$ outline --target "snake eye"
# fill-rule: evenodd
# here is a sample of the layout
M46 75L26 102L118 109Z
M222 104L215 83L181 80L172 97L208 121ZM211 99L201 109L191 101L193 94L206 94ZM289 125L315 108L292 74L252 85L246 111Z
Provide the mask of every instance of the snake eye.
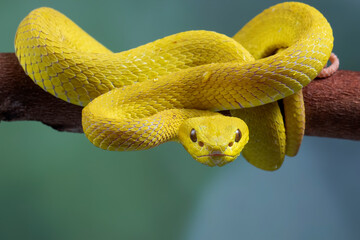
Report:
M190 133L190 139L194 142L198 141L197 140L196 130L194 129L192 129Z
M238 128L235 132L235 142L239 142L241 138L241 133L239 129Z

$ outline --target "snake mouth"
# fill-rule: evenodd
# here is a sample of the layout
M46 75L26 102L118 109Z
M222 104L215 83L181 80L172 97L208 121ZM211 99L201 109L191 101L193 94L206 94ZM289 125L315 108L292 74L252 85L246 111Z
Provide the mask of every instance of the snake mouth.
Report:
M209 154L197 156L200 157L234 157L234 156L222 153L221 151L213 151Z
M209 166L222 166L230 162L232 162L235 158L235 156L231 155L225 154L219 151L214 151L208 154L198 156L198 158L200 161L200 162ZM200 160L201 159L203 160Z
M210 153L212 154L202 155L197 157L225 157L226 156L231 157L233 156L225 154L219 153Z

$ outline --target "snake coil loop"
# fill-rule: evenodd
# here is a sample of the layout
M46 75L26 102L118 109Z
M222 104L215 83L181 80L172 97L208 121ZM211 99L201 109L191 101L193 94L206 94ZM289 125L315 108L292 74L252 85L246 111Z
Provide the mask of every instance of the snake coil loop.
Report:
M23 68L36 84L55 96L72 103L86 106L83 111L83 129L90 142L101 148L111 150L138 150L151 148L169 140L180 141L188 152L199 162L212 166L221 166L234 160L244 148L244 157L252 164L266 170L275 170L281 167L285 154L296 155L304 130L304 116L301 89L317 76L328 60L333 46L333 39L331 27L323 15L312 7L302 3L290 2L276 5L264 11L249 22L232 38L211 31L190 31L176 34L124 52L113 53L95 40L64 15L50 8L42 8L32 11L19 25L15 40L16 54ZM283 98L285 115L292 116L284 123L278 103ZM220 115L219 110L231 110L232 117Z

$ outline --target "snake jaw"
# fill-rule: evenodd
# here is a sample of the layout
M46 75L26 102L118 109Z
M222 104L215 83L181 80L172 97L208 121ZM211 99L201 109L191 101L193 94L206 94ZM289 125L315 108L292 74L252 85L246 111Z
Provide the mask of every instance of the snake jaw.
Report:
M201 163L212 167L215 166L222 166L235 160L237 156L228 155L223 153L222 151L216 150L214 152L213 150L210 154L198 156L196 159L197 161L201 162Z
M240 155L242 148L243 147L241 147L236 150L234 150L231 146L225 145L227 146L218 145L214 146L210 144L206 144L203 148L203 151L207 153L206 154L195 156L193 156L197 161L203 164L211 167L218 166L220 167L225 165L228 163L232 162ZM244 141L248 142L247 141L245 135Z
M202 163L207 165L210 166L222 166L236 159L237 156L230 155L225 153L221 148L218 148L214 149L208 151L211 153L204 155L198 156L198 158L202 158Z

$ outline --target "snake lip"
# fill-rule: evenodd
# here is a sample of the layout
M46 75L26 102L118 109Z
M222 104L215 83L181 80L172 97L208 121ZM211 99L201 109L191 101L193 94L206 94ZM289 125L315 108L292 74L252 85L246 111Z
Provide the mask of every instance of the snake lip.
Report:
M228 156L230 155L215 153L216 154L211 153L213 154L203 155L200 157L206 157L208 156L213 157L217 157Z
M226 156L231 157L233 156L229 155L223 153L219 151L213 151L213 152L209 154L197 156L200 157L222 157Z
M211 166L222 166L229 162L233 161L235 158L235 156L222 153L221 151L214 151L208 154L198 156L199 159L208 157L209 158L204 164Z

